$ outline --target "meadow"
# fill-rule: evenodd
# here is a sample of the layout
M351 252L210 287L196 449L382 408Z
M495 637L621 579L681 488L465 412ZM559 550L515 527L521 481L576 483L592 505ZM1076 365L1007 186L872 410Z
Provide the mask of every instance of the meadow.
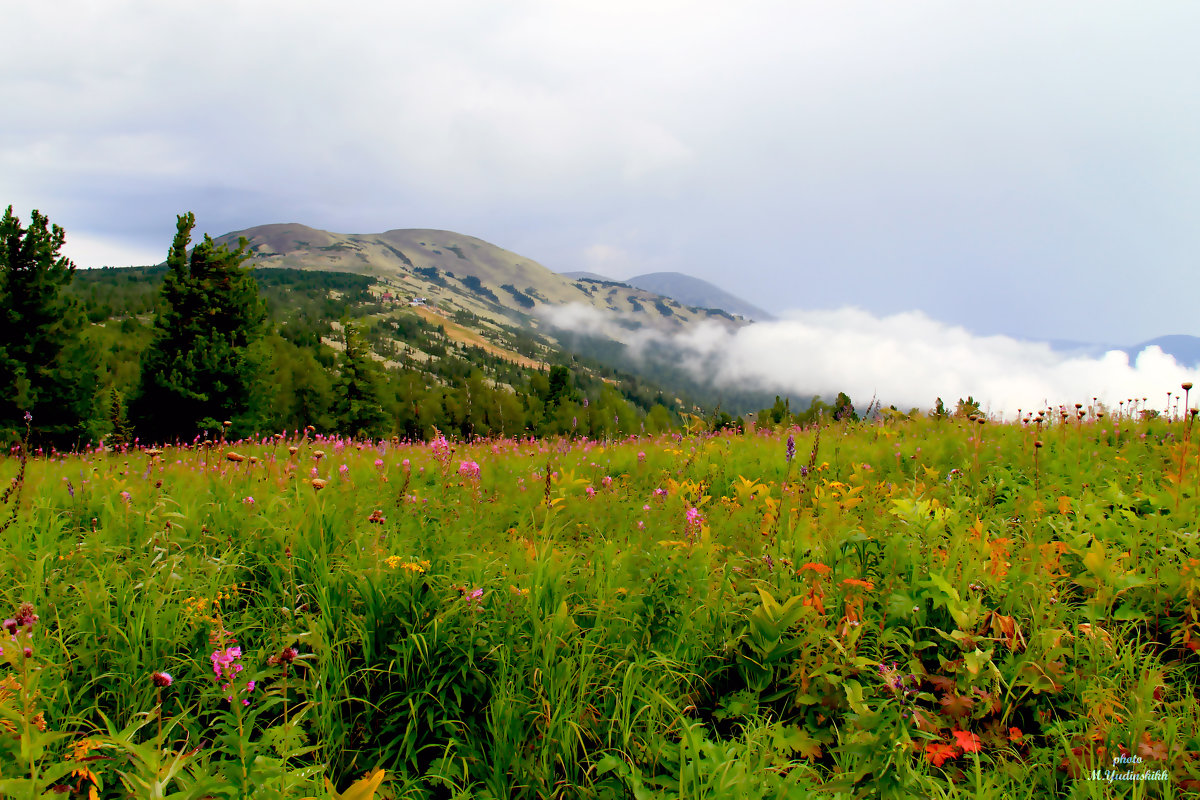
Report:
M246 441L199 441L184 447L8 457L1 465L0 542L0 795L5 797L528 798L1176 797L1200 788L1200 553L1197 542L1200 453L1187 419L1067 407L1005 425L980 419L901 417L767 431L691 431L606 441L567 438L356 442L300 431Z

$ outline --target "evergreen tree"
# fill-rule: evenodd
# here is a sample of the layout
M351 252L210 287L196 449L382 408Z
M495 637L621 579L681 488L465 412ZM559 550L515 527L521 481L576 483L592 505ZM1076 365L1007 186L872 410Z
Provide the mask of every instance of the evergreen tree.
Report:
M834 405L833 420L842 420L846 419L854 421L858 421L859 419L851 399L845 392L839 392L836 398Z
M60 253L66 235L59 225L49 225L47 218L34 209L29 228L25 230L9 205L0 221L0 439L18 440L25 427L24 412L33 413L35 431L56 444L74 444L87 430L97 380L95 359L91 357L81 338L84 319L77 302L64 291L75 274L75 265Z
M188 438L202 430L220 431L222 419L234 421L233 436L247 432L251 386L260 368L250 347L259 339L266 312L250 269L241 266L247 256L244 239L235 251L216 245L208 235L187 255L195 218L191 212L178 217L177 232L170 250L152 342L143 355L139 392L131 410L140 438L159 441L175 437Z
M341 361L341 374L335 389L335 406L338 428L356 437L371 437L385 434L389 419L383 408L380 369L370 358L370 349L359 327L346 324L345 329L345 349Z

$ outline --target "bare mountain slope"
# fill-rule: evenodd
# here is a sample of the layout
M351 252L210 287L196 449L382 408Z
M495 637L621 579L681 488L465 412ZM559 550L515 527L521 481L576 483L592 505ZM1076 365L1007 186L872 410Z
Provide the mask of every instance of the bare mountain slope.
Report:
M338 234L292 223L264 225L220 236L216 241L232 245L245 236L252 256L250 263L259 268L281 267L358 273L379 278L395 302L413 302L417 297L451 312L461 309L488 319L530 322L538 303L557 305L579 303L618 313L635 324L672 328L703 319L722 319L733 325L735 320L719 311L691 308L678 301L627 285L590 279L574 280L551 271L538 263L474 237L447 231L423 229L399 229L377 234Z

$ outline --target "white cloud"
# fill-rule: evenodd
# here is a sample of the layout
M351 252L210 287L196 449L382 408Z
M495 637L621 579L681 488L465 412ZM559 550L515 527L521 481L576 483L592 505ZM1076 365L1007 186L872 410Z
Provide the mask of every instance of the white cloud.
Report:
M115 237L68 232L66 241L60 253L72 260L78 268L84 269L111 266L121 267L154 265L165 261L170 241L166 242L161 249L154 249L143 246L137 242Z
M607 336L627 343L636 353L651 342L675 347L681 363L718 386L754 387L768 391L788 391L799 399L845 391L860 405L873 397L903 409L932 407L937 396L952 406L957 399L972 396L992 413L1013 416L1018 410L1090 401L1093 396L1114 407L1126 398L1163 397L1197 375L1200 365L1181 366L1155 346L1140 352L1132 365L1124 352L1112 351L1099 358L1067 356L1054 352L1048 344L1019 341L1003 336L980 337L913 311L880 318L857 308L791 314L783 320L732 328L709 322L673 334L647 328L629 331L617 324L616 318L597 309L575 305L541 310L545 318L555 326L586 334Z

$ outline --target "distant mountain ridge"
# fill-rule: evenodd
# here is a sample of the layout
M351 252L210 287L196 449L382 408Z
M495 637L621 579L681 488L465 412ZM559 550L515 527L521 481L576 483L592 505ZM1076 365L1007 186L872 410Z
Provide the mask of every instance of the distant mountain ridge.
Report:
M700 308L715 308L744 317L749 320L762 321L775 319L770 313L763 310L707 281L680 272L665 272L649 273L618 281L592 272L576 271L561 274L578 280L583 279L602 281L631 286L673 299L685 305Z

